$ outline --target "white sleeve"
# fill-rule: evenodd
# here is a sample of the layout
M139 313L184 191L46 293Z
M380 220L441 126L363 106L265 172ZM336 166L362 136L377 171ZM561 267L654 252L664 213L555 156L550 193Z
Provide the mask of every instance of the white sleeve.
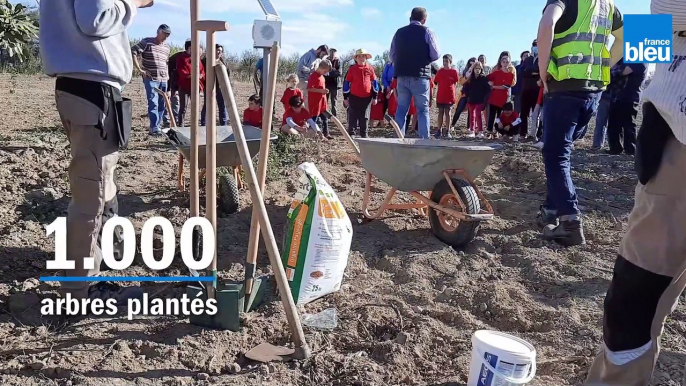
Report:
M513 123L512 121L512 126L515 126L521 123L521 121L522 123L521 118L517 118Z
M502 121L498 118L496 118L495 121L496 124L500 124L501 122Z
M316 131L318 132L321 131L320 129L314 120L310 118L310 119L307 120L307 122L310 126L312 128Z
M293 117L289 117L287 118L286 119L286 123L289 127L294 128L295 128L296 125L292 118Z

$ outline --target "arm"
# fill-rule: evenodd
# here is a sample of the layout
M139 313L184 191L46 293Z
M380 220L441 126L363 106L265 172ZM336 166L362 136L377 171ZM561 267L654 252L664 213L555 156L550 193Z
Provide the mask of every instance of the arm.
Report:
M612 46L610 49L610 55L611 65L617 64L623 56L623 27L621 27L617 30L611 32L615 39Z
M383 70L382 73L382 83L385 88L391 87L390 86L390 84L387 79L388 75L389 67L390 66L386 65Z
M307 90L308 94L310 92L315 93L326 94L327 92L327 90L326 89L314 88L308 88Z
M311 118L307 120L307 122L310 126L312 128L317 132L320 132L321 130L316 123L312 118Z
M372 98L374 102L375 103L376 103L378 94L380 89L379 83L377 79L374 71L372 67L371 69L371 88Z
M122 33L132 24L133 19L137 12L138 4L135 0L74 0L74 6L76 22L81 32L89 36L99 38L104 38Z
M440 55L439 54L439 48L437 40L434 34L431 30L427 28L426 31L426 41L429 45L430 57L431 61L435 61L439 59Z
M301 58L298 64L299 70L304 74L310 74L311 72L311 65L314 60L311 57L310 51L301 57Z
M350 93L350 83L352 80L352 76L349 71L350 70L349 68L346 74L343 86L343 90L344 102L346 102L346 104Z
M538 35L537 39L539 55L538 62L538 71L543 82L545 90L547 88L546 84L548 75L547 69L551 54L555 26L563 14L563 9L558 5L553 4L546 7L542 18L539 24Z
M397 61L395 49L396 38L396 34L394 34L389 51L389 56L391 60L392 63L396 63Z

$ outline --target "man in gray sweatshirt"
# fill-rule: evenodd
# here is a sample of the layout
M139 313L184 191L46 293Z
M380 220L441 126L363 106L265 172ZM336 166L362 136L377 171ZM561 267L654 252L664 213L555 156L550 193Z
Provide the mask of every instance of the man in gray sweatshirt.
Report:
M127 30L138 10L152 5L154 0L52 0L40 2L40 48L45 73L56 78L55 96L57 108L71 146L72 159L69 166L69 179L72 198L67 212L67 263L65 277L83 277L99 275L102 253L98 244L102 223L117 215L116 186L114 182L114 172L119 157L118 150L126 145L131 119L130 101L121 99L121 88L131 80L133 67ZM88 281L63 281L60 286L63 296L69 295L73 298L115 298L121 306L129 299L143 297L139 287L121 288L106 282L90 286ZM131 244L135 240L125 240Z

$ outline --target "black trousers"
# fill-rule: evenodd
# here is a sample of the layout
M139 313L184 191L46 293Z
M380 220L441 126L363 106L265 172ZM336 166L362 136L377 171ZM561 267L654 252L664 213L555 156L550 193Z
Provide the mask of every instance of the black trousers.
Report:
M521 96L521 110L520 117L522 121L524 133L522 134L526 135L526 131L529 126L529 119L530 115L536 107L538 99L539 90L537 87L536 89L524 90Z
M610 108L607 134L610 151L610 153L617 154L624 152L631 155L635 154L636 146L636 137L637 127L636 120L638 112L638 103L617 101L611 104Z
M492 133L495 123L495 119L501 114L502 110L500 107L490 104L488 106L488 121L487 126Z
M466 108L467 104L467 98L466 96L462 96L458 102L452 119L451 126L452 127L454 127L462 114ZM468 117L468 123L469 121L469 116ZM469 110L468 113L469 114Z
M325 136L329 136L328 123L328 119L326 115L322 113L318 116L316 116L312 117L312 120L316 122L319 126Z
M329 92L327 96L328 103L330 107L331 114L337 117L337 102L339 90L337 86L327 86L327 88Z
M354 129L358 127L360 132L359 135L363 138L368 138L368 126L371 108L372 97L371 96L363 98L352 95L348 97L349 106L348 109L349 118L348 129L350 134L354 134Z

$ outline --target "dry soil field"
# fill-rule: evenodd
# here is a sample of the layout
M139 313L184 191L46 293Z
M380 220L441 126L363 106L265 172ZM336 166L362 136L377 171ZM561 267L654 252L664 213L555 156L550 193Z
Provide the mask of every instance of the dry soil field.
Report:
M55 295L55 285L38 282L53 251L53 241L45 236L44 226L65 213L69 201L67 179L68 143L60 127L53 96L53 80L47 78L0 75L0 99L4 118L0 124L0 384L9 385L464 385L467 379L472 333L478 329L494 329L514 334L531 342L538 351L539 374L531 386L580 385L601 341L602 304L617 249L633 200L634 176L632 158L589 151L588 138L576 147L573 173L585 215L587 246L564 249L540 239L534 215L545 194L545 179L539 151L529 146L507 144L477 181L495 208L497 219L482 226L476 240L463 251L452 250L431 235L427 218L403 212L374 222L363 223L359 212L365 177L361 165L340 136L325 144L300 144L279 140L272 160L282 164L271 169L265 198L277 238L281 240L287 207L294 191L297 162L312 161L337 191L354 224L354 238L343 290L303 307L309 313L336 306L340 314L339 326L331 332L305 329L314 354L307 361L258 365L247 362L242 353L264 341L283 345L290 340L283 309L275 296L257 312L244 316L242 333L201 329L180 318L85 318L69 320L41 317L38 299ZM188 196L175 190L176 152L161 138L148 137L144 90L138 78L125 91L136 103L134 112L136 128L130 148L122 153L118 174L121 214L131 219L138 231L147 218L165 215L178 229L188 216ZM219 265L222 277L241 279L251 214L248 191L243 191L240 213L218 219ZM668 321L653 385L682 385L686 359L686 308L682 303ZM157 297L181 296L182 286L142 283L147 292ZM244 108L252 85L238 84L240 108ZM183 268L177 261L165 275L185 275ZM271 270L262 249L258 267L264 272ZM134 266L123 274L151 275L140 266ZM390 135L389 130L376 129L372 135ZM375 200L381 199L384 190L377 190ZM401 331L409 339L395 339Z

